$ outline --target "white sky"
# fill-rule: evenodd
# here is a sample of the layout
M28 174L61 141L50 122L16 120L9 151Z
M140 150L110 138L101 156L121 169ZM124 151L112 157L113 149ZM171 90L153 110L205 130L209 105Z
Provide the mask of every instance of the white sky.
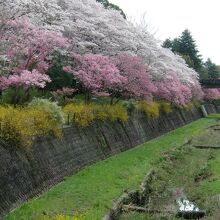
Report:
M149 30L152 32L156 31L155 37L161 40L171 37L170 38L178 37L182 32L186 28L190 30L195 41L201 54L204 59L211 58L212 61L219 65L220 65L220 0L111 0L109 1L121 7L128 17L131 17L137 19L141 17L146 12L145 19L147 24L149 24Z

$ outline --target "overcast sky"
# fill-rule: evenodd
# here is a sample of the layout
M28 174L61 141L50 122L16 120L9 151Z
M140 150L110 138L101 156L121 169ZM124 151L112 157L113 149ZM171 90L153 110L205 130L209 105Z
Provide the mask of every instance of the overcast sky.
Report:
M204 59L211 58L213 62L220 65L220 0L110 0L110 2L118 5L123 9L127 16L134 18L138 18L145 13L145 19L149 26L151 31L156 32L156 38L163 40L169 37L172 38L179 36L183 30L187 28L191 31L193 37L197 44L199 50Z

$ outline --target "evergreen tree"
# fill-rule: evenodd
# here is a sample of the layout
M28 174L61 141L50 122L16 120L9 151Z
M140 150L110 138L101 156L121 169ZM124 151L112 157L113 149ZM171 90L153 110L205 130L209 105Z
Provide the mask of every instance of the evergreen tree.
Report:
M202 67L202 62L201 55L199 55L199 51L197 50L197 46L194 39L193 39L191 34L189 30L188 31L187 29L183 31L180 37L173 39L175 40L166 39L164 42L162 46L168 48L170 48L172 51L177 53L183 57L188 65L197 71L200 71Z
M73 87L77 88L76 83L71 75L63 70L63 66L67 64L64 62L65 58L62 55L58 53L54 53L53 61L53 65L48 69L47 73L50 78L52 81L51 83L47 84L46 89L46 90L53 91L60 89L61 89L64 87Z
M191 68L192 66L196 71L200 70L202 66L202 62L201 57L199 54L199 52L197 49L197 47L193 38L192 37L190 32L188 31L190 30L186 30L182 32L182 34L177 42L177 49L179 53L184 55L189 56L192 62Z
M220 72L219 67L212 62L210 58L208 58L206 62L205 61L204 65L207 70L208 76L208 78L212 79L216 79L220 77Z
M171 49L173 52L173 41L169 38L167 39L163 42L162 47Z

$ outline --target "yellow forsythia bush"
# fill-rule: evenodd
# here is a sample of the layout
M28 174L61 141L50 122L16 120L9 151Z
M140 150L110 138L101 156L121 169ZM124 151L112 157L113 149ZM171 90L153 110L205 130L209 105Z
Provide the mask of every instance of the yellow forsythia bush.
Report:
M187 111L191 111L193 108L194 106L195 108L194 103L190 102L188 103L182 107L183 109Z
M27 147L31 145L35 136L43 136L47 135L52 132L55 136L59 137L62 133L60 124L55 121L57 120L51 120L51 115L47 112L44 111L39 108L29 107L24 107L0 106L0 137L5 140L15 143L18 145Z
M154 119L158 118L160 114L159 110L159 106L160 106L158 103L154 102L139 101L138 104L138 109L139 109L145 113L149 118L154 118Z
M110 118L108 118L112 121L114 121L119 120L123 122L127 122L128 120L128 113L125 107L119 104L111 106L107 106L107 113L108 113Z
M81 127L85 127L89 125L94 119L93 109L92 104L86 105L82 103L79 104L71 103L64 106L63 111L65 114L65 118L71 122L76 124L77 126Z
M165 101L161 101L160 103L159 101L160 108L163 113L168 114L172 112L172 108L171 103Z
M105 121L114 121L119 120L125 123L128 119L128 114L126 108L119 104L115 105L106 105L88 104L88 105L81 103L82 104L70 103L72 104L67 104L63 109L64 114L65 112L65 117L67 121L69 120L70 122L75 124L80 127L85 127L92 123L92 122L96 120Z
M117 105L95 105L93 106L95 119L98 120L105 121L109 121L113 122L118 120L123 122L127 122L128 120L128 113L125 107L119 104L115 104Z

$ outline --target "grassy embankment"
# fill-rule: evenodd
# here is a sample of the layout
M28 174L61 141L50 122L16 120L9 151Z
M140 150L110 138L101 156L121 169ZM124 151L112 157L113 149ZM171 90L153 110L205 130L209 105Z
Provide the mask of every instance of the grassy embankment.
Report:
M205 118L192 123L146 143L128 151L100 162L88 167L76 174L70 177L67 177L63 182L52 188L41 196L30 201L24 204L8 215L4 220L15 220L44 219L45 215L53 216L57 214L73 215L75 213L84 213L83 219L94 220L99 220L111 206L113 200L118 198L124 189L134 189L138 187L145 174L159 158L162 151L181 145L186 142L190 138L200 134L205 128L215 123L216 119L214 118ZM214 168L218 174L219 168L218 166Z
M156 220L165 219L169 220L180 219L176 217L176 211L178 207L175 201L178 195L184 196L191 201L196 203L200 208L206 211L206 215L204 220L215 220L220 219L220 142L220 123L218 122L215 126L211 126L207 129L205 129L203 133L197 137L195 137L186 145L168 150L163 153L160 158L155 164L156 175L150 185L152 191L150 195L150 199L145 206L151 210L160 210L161 213L150 214L134 212L126 212L121 215L120 220ZM167 212L172 210L173 214Z

